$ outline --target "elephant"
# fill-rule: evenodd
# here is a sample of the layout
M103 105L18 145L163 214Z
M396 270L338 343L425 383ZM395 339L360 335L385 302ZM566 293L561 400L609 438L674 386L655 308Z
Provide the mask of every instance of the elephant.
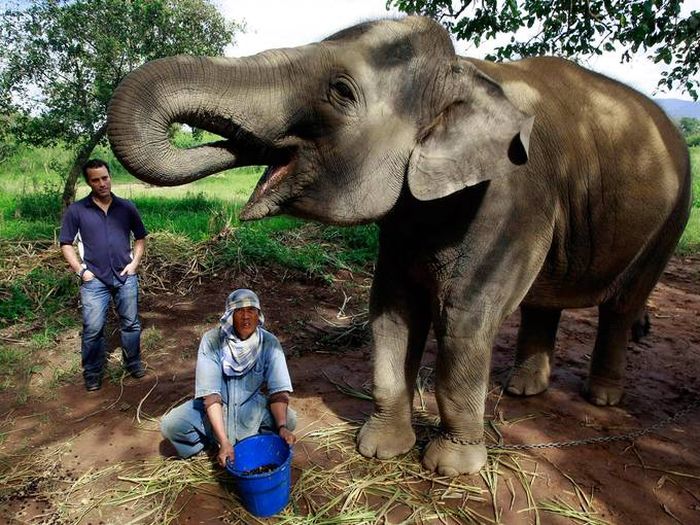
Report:
M649 99L630 87L558 57L532 57L501 64L457 55L448 32L429 17L411 16L361 23L302 47L269 50L244 58L173 56L149 62L128 74L113 95L108 112L108 137L115 156L136 177L154 185L180 185L236 166L267 166L239 217L248 221L282 213L334 225L378 224L379 247L369 301L373 350L373 411L356 436L358 452L367 457L388 458L408 452L417 442L411 419L416 378L431 327L437 342L435 392L441 427L422 452L423 467L447 477L478 472L486 461L483 423L493 341L504 319L519 308L521 316L513 366L506 387L511 394L529 396L547 390L561 310L597 306L599 322L584 392L595 405L616 405L622 397L627 340L683 231L691 210L689 150L672 121ZM223 140L188 149L177 149L168 141L168 127L177 121L218 134Z

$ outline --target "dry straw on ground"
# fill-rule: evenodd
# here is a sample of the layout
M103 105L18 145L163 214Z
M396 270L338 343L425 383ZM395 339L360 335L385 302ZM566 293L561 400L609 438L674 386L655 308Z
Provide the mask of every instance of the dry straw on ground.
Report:
M417 449L397 458L382 461L363 458L355 450L354 438L359 428L358 423L348 422L303 434L296 454L309 453L302 470L297 469L290 504L279 516L269 521L258 520L243 511L237 501L229 475L214 465L212 458L201 455L186 461L158 458L137 462L123 463L71 477L62 467L60 447L43 455L4 458L0 475L0 498L4 500L35 498L44 502L47 514L53 513L60 519L55 523L77 523L96 511L133 516L133 523L165 524L174 522L187 508L189 499L196 493L208 495L221 501L223 512L221 519L227 523L271 523L308 525L416 523L473 524L501 523L503 494L510 494L510 511L524 512L526 521L538 524L547 522L546 515L555 514L577 523L600 525L606 523L596 516L592 499L570 477L571 491L565 495L538 502L533 495L533 485L540 479L537 463L524 454L494 451L481 475L482 483L475 477L442 478L422 470ZM428 438L429 426L417 424L419 442Z

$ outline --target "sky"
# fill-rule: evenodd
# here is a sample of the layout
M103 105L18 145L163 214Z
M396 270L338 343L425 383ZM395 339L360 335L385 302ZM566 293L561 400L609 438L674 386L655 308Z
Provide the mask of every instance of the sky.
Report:
M246 21L246 33L238 35L236 44L227 50L226 56L246 56L268 49L283 47L293 47L317 41L343 28L365 21L388 16L403 16L396 10L386 11L386 0L218 0L217 5L227 18ZM655 90L662 69L640 54L630 62L621 65L619 55L606 54L602 57L594 57L584 65L596 71L624 82L648 95L658 98L674 98L691 100L689 95L680 91L664 92ZM456 42L452 39L459 55L481 58L492 49L482 45L479 49L466 42ZM700 0L685 0L682 11L700 10Z

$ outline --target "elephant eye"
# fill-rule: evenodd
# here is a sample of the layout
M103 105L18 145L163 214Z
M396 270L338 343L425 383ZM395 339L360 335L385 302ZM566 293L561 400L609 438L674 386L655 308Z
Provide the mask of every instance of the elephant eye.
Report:
M342 77L340 77L333 80L330 86L331 97L342 104L351 104L356 102L357 100L354 89L349 80Z

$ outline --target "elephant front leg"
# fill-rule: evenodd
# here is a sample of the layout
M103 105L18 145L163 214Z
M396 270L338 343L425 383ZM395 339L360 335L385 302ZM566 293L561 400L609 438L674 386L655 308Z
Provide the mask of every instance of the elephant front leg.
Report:
M441 421L441 434L431 440L424 454L423 465L428 469L447 476L476 473L483 467L486 461L486 449L483 437L484 433L483 421L486 390L489 372L491 336L480 337L477 331L477 337L441 337L437 366L436 394Z
M411 302L405 297L393 297L393 301L388 301L389 296L385 293L380 294L373 289L373 309L380 312L373 317L372 328L375 349L374 364L374 413L363 426L357 438L358 450L364 456L385 459L407 452L412 448L416 440L415 433L412 427L412 405L416 378L430 324L430 318L425 301L421 304L416 301ZM392 289L397 290L405 289L405 286Z

